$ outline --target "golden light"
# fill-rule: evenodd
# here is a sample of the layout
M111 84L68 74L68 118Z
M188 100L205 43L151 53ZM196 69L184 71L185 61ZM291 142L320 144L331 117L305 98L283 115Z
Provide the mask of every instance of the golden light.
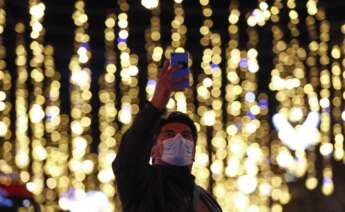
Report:
M159 0L141 0L141 2L142 6L143 6L147 9L153 9L157 7L159 3Z
M41 106L42 105L37 104L33 104L31 108L29 113L30 119L33 123L38 123L42 121L45 116L45 113Z
M90 70L86 68L82 69L76 70L71 73L71 83L72 83L84 89L86 89L88 88L91 81Z
M215 113L214 111L207 111L204 115L202 119L204 124L208 126L213 126L215 123L215 118L216 120Z
M7 134L8 128L8 127L4 122L0 121L0 136L3 137Z
M44 15L45 7L44 3L40 2L42 3L39 3L31 7L30 6L30 11L29 11L31 15L38 19L42 18Z
M247 175L243 175L238 178L237 185L240 191L241 191L247 194L252 193L254 192L257 186L257 178L255 176Z

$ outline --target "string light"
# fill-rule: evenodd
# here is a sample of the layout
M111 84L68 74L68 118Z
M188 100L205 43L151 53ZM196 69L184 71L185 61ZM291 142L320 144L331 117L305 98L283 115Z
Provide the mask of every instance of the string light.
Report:
M118 16L118 22L119 30L117 42L117 47L119 51L120 57L120 62L121 68L120 73L121 81L120 88L122 96L121 99L121 108L118 115L118 119L123 125L121 129L121 133L124 133L129 126L133 119L133 114L137 114L139 110L139 102L138 97L139 93L138 86L138 72L139 70L137 66L138 62L138 56L135 54L131 54L131 51L127 44L128 42L129 31L128 24L128 15L129 5L126 0L119 0L118 3L121 11Z
M332 178L333 174L330 162L330 156L333 152L333 146L330 139L331 132L331 104L330 99L331 77L331 73L328 69L330 59L328 55L328 46L330 26L328 21L326 19L324 10L320 10L316 16L316 17L320 22L320 42L318 50L319 60L321 65L320 72L320 96L321 118L320 126L321 136L321 144L319 149L321 154L323 157L324 167L323 171L322 190L323 194L328 195L332 194L334 187Z
M30 36L32 40L30 44L30 48L32 51L32 57L30 61L30 77L33 88L33 95L30 101L29 117L30 119L30 126L32 134L31 139L31 145L32 163L31 167L32 171L32 176L26 187L37 196L35 197L39 203L43 203L45 201L44 190L45 186L44 177L43 163L47 156L47 152L45 148L46 140L44 137L44 121L45 115L44 107L46 100L44 93L44 87L43 83L45 78L45 73L43 72L44 50L43 40L44 36L44 29L42 23L45 12L45 6L43 2L35 1L29 1L30 21L31 31Z
M251 27L253 27L257 25L260 26L264 26L270 18L271 16L271 12L267 9L269 9L269 5L265 2L267 1L259 1L258 8L254 9L247 19L247 24Z
M257 118L260 122L260 126L257 130L255 136L256 134L256 139L261 148L255 148L252 150L255 150L252 154L256 160L260 167L260 171L258 174L258 179L256 195L260 195L261 197L258 203L258 207L265 209L269 209L270 205L269 203L272 199L272 195L273 195L272 191L273 185L272 180L275 176L269 163L264 160L270 157L269 145L271 136L271 126L270 128L268 109L269 107L268 102L268 96L264 93L260 93L257 98L259 110L259 114L257 114ZM271 211L273 208L271 205ZM257 145L253 146L257 147Z
M112 170L112 162L115 158L116 154L115 149L117 143L116 141L115 134L117 133L118 127L115 122L117 114L116 103L115 83L116 81L116 55L114 49L115 34L114 29L116 25L116 14L109 14L105 21L105 41L106 51L105 56L106 60L105 67L105 72L101 76L99 80L100 87L99 96L101 103L99 111L99 130L101 131L100 138L98 158L98 179L100 183L100 190L104 192L108 196L109 200L113 200L115 195L115 189L114 176ZM115 206L113 203L109 210L114 211Z
M28 112L28 94L27 83L29 75L27 68L27 53L25 48L24 35L25 28L23 23L16 23L15 29L17 34L16 55L16 66L18 75L17 76L16 90L15 109L17 115L16 124L16 139L15 162L16 166L19 171L19 177L21 181L25 183L29 181L30 177L29 168L30 159L29 148L30 139L28 136L29 121Z
M264 147L267 146L267 139L263 138L265 126L267 130L267 104L267 99L262 95L258 98L257 72L259 71L260 67L258 63L258 57L259 53L257 49L259 38L257 33L257 29L249 25L248 31L249 37L247 44L247 50L241 52L241 58L238 65L239 67L239 76L243 79L241 87L243 88L241 95L241 100L242 104L241 111L241 126L238 128L242 130L237 134L242 137L246 147L246 155L238 155L244 163L243 170L246 172L244 176L248 176L245 180L246 189L239 187L240 191L248 195L249 201L248 208L269 208L269 189L272 183L268 182L271 178L268 174L270 171L267 163L263 158L268 157L268 153ZM262 186L267 186L266 195L262 198L256 199L253 197L261 195L262 191L261 190ZM266 10L268 6L266 2L262 1L258 4L261 9ZM237 182L243 179L241 175L237 180ZM259 130L262 126L264 129ZM261 114L264 117L260 117ZM263 171L269 172L267 173L261 171Z
M238 55L238 51L239 41L238 43L239 36L238 32L239 32L238 24L240 17L240 11L238 8L238 2L236 1L230 5L230 11L228 20L229 24L228 30L230 39L227 46L226 57L226 74L227 84L225 88L226 109L227 113L227 125L226 130L228 139L230 140L238 131L236 124L236 118L239 114L240 103L237 100L242 91L239 84L240 80L237 70L239 63ZM233 156L229 154L227 158L227 165L225 169L225 173L227 177L234 177L238 175L239 169L239 162L238 158ZM231 148L228 141L227 148Z
M45 183L45 194L46 202L45 206L47 210L53 210L58 208L57 202L58 200L58 196L67 189L68 184L62 183L63 179L67 177L67 169L66 165L68 162L69 153L68 152L68 140L63 138L62 134L63 126L63 122L60 109L60 89L61 85L59 81L60 79L60 74L55 70L54 49L51 45L47 45L44 50L45 59L44 64L45 73L46 77L45 96L47 96L45 112L46 116L45 125L47 143L45 147L47 154L46 160L44 166L44 172L46 176Z
M69 143L71 138L70 131L70 116L67 114L61 114L60 119L60 125L58 129L60 129L60 137L54 138L52 133L52 140L60 138L58 147L51 155L58 153L59 157L58 156L59 161L55 160L51 160L55 163L53 167L59 171L53 175L56 179L56 181L53 180L49 181L51 187L56 184L56 189L59 197L66 192L70 188L71 182L69 178L70 174L69 169L66 165L69 161L71 149ZM54 202L59 205L55 207L59 207L62 209L66 208L59 201ZM51 170L53 174L53 172L55 171Z
M233 1L230 5L229 10L228 25L229 40L227 45L226 58L226 74L227 84L225 88L225 93L227 117L226 129L227 135L227 144L226 148L228 152L226 160L225 174L227 178L226 183L230 186L224 186L227 188L227 192L220 198L220 202L223 203L224 210L235 211L246 210L249 204L248 194L253 192L256 187L255 179L252 184L246 184L252 179L250 175L245 175L242 164L243 159L242 157L245 152L245 137L241 136L240 128L241 124L241 112L242 106L239 100L240 100L243 90L240 84L241 76L242 78L239 68L241 57L239 47L239 26L238 26L241 15L239 8L239 1ZM231 199L223 198L228 195ZM243 177L239 177L242 175L243 173Z
M310 72L309 83L304 86L304 90L308 97L308 103L310 108L315 111L319 111L320 107L318 101L317 95L315 91L319 85L319 78L318 80L319 71L316 65L317 55L317 50L315 47L317 44L317 38L315 14L317 13L316 1L311 0L307 2L308 15L305 20L310 40L309 44L309 48L308 55L306 59L306 64ZM316 147L312 146L308 154L308 159L307 178L305 182L307 189L312 190L316 188L318 184L318 180L316 176L316 170L315 165L316 155L315 148Z
M91 82L91 71L88 67L88 62L92 56L89 47L89 35L86 33L88 17L85 11L85 2L82 0L77 0L74 5L74 12L72 16L76 29L74 38L75 40L75 52L71 58L69 65L70 73L71 92L70 93L71 108L70 112L71 118L70 126L71 134L71 150L72 156L69 161L68 165L71 172L71 178L69 182L70 186L81 191L95 187L95 183L91 174L94 170L95 162L93 157L89 154L90 150L89 146L92 142L92 138L90 132L91 119L90 114L92 108L89 102L92 97L92 94L90 90ZM86 177L90 175L90 179Z
M0 1L0 138L3 139L0 146L1 148L1 153L3 156L0 160L1 165L0 172L7 174L13 173L14 165L14 153L13 155L15 149L13 144L11 140L14 136L10 129L11 127L11 123L10 114L12 106L10 100L10 90L12 86L12 81L11 83L12 78L8 70L7 70L5 58L6 58L6 49L3 42L4 38L3 34L6 26L6 12L4 8L5 4L5 1Z
M148 9L153 9L157 8L159 4L159 0L141 0L141 2L142 6L143 6Z
M210 19L212 12L210 8L209 1L199 1L202 8L203 19L203 24L200 28L200 32L201 36L200 43L203 48L202 60L200 66L202 68L202 72L199 74L196 86L198 106L197 111L199 118L199 124L198 140L196 150L196 158L194 166L194 172L196 176L196 183L197 183L210 191L213 189L213 182L211 170L211 165L213 153L211 142L212 127L215 123L215 115L214 111L210 110L211 96L210 91L212 86L213 80L207 75L211 75L210 70L211 54L211 50L207 47L210 43L210 38L211 34L210 29L214 22ZM212 168L217 170L219 170L217 166Z
M160 7L155 8L157 9L152 10L151 15L152 15L150 21L150 29L148 29L145 33L145 37L146 43L145 45L147 53L147 63L148 61L147 70L147 75L146 94L146 98L147 100L151 100L153 96L156 87L157 81L158 72L159 67L159 63L162 59L163 53L163 49L161 46L160 41L161 37L160 26Z
M340 29L342 33L344 38L342 43L341 46L341 54L343 59L341 61L343 73L342 71L342 82L344 82L345 80L345 57L344 59L345 53L345 24L343 24ZM344 147L345 148L343 144L345 142L337 141L336 139L336 142L335 153L338 154L344 151ZM342 119L344 122L345 118L345 111L343 110L341 114ZM345 92L343 89L342 94L342 98L344 101L345 97ZM345 165L345 154L343 154L343 156L342 160ZM344 130L344 126L342 126L343 131ZM340 150L343 149L343 151Z
M343 90L341 75L341 64L339 60L341 56L342 53L340 48L338 45L334 45L331 51L331 55L334 62L333 61L331 69L332 77L332 82L334 93L334 97L332 101L333 109L332 113L333 119L336 124L333 125L333 130L334 148L333 155L336 160L341 161L344 156L344 145L343 147L344 139L342 127L341 110L342 89Z

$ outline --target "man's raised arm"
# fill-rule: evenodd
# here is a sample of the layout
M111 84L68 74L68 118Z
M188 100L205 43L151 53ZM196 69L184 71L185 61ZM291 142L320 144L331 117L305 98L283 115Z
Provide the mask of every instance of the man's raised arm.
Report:
M175 86L179 82L186 80L186 77L181 77L177 78L171 76L171 73L180 67L173 68L169 66L169 61L165 61L164 65L159 75L157 84L153 98L151 102L146 104L143 110L138 113L132 125L123 136L120 145L116 158L113 164L113 170L115 174L118 188L122 198L129 198L129 190L136 191L132 188L138 188L138 183L147 173L148 165L151 149L155 142L152 140L154 127L160 119L166 107L168 101L172 92L181 90Z

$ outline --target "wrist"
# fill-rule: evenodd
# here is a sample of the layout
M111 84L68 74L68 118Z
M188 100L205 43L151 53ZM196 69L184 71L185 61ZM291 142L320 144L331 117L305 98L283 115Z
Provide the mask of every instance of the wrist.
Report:
M153 105L152 101L150 101L147 103L147 107L151 108L151 109L157 113L159 113L161 115L165 113L166 113L166 108L162 109L160 109Z
M163 110L165 107L165 105L160 102L162 101L159 101L155 98L154 97L151 101L151 103L155 108L159 110Z

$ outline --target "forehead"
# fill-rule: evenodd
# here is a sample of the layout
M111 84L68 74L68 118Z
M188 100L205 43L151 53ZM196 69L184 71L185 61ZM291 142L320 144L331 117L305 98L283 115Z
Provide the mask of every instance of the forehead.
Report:
M171 131L176 131L180 132L185 131L191 132L191 130L189 126L185 124L177 122L166 123L161 129L161 132L168 131L168 130Z

